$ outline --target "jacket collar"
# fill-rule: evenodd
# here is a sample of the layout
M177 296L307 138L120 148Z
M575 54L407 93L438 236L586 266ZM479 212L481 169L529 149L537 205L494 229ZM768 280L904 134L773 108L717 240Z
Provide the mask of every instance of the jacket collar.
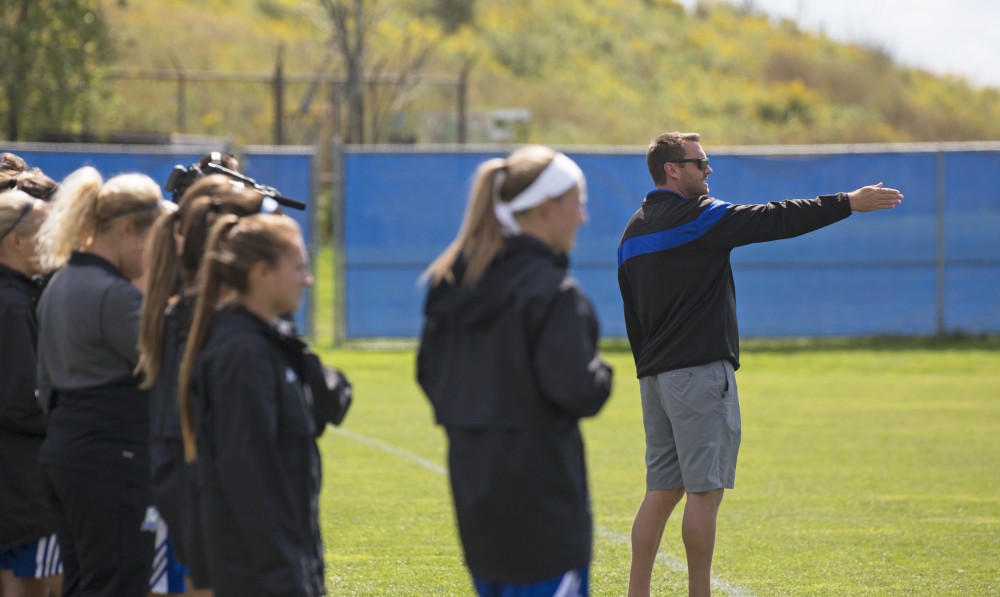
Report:
M666 199L673 197L684 200L686 198L678 192L670 189L657 188L647 193L644 199L644 204L652 201L656 201Z
M515 255L521 253L530 253L540 255L552 260L558 266L564 269L568 268L569 262L568 255L557 253L542 241L533 236L521 234L513 236L507 237L505 246L503 252L505 256Z
M12 279L36 289L37 286L29 276L19 271L0 263L0 277Z
M69 260L68 264L73 265L98 267L117 277L127 281L128 280L121 271L104 258L90 252L77 251L79 252L73 252Z

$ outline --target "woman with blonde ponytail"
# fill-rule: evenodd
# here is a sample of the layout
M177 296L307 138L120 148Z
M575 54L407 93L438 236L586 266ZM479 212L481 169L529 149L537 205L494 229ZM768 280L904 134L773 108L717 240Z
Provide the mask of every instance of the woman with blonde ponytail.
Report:
M583 447L577 420L597 414L611 390L611 369L597 354L598 325L589 301L568 273L567 253L573 248L578 227L585 221L586 186L582 172L571 159L546 147L528 146L503 159L487 160L478 170L463 222L454 242L424 272L430 285L424 311L426 317L418 352L417 377L448 437L449 474L461 541L476 591L481 595L587 596L588 568L591 557L592 529Z
M148 399L133 373L137 363L138 323L142 297L134 282L143 275L142 251L149 230L164 211L159 185L143 174L125 174L104 181L98 172L89 166L71 174L56 193L49 215L38 234L40 261L45 268L58 268L39 301L38 376L39 399L49 415L49 428L39 456L49 500L55 513L55 523L64 565L64 595L138 597L147 595L152 567L155 524L150 526L146 516L151 504L148 447Z
M147 242L145 270L158 273L150 278L143 303L139 334L140 356L138 368L143 377L142 387L150 389L150 454L153 501L169 533L169 541L193 589L189 594L206 596L211 594L199 513L196 470L185 462L177 397L179 365L189 331L194 301L197 294L197 273L212 224L222 215L246 216L259 212L264 198L257 192L233 185L229 179L219 174L198 179L182 196L177 210L157 222ZM181 574L180 586L183 590L184 574Z
M292 219L276 215L254 215L240 219L229 214L218 218L211 233L199 273L199 287L190 330L181 363L178 389L186 459L196 462L200 481L200 500L209 574L214 592L221 597L238 596L310 597L325 593L321 542L318 523L319 457L314 438L315 427L304 392L301 369L284 336L276 329L280 316L298 310L303 290L313 282L300 230Z

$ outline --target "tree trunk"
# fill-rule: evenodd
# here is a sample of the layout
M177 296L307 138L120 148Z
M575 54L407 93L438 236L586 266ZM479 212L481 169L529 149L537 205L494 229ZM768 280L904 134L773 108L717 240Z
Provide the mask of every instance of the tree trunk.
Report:
M367 20L365 12L365 0L353 0L353 18L354 22L353 37L348 43L353 46L348 63L348 74L347 89L349 113L349 128L348 143L363 144L365 140L365 107L364 84L365 44L367 33Z
M33 0L20 0L18 14L11 26L9 53L4 58L13 76L8 80L15 83L6 85L4 90L7 98L7 136L10 141L18 141L20 134L20 119L23 108L28 74L30 66L27 62L30 55L27 45L34 42L30 39L30 28L28 24L31 16L29 12L34 4Z

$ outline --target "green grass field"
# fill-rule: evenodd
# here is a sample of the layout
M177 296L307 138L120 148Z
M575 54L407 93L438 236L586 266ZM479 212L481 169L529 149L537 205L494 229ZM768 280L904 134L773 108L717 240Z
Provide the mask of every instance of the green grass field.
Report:
M747 342L738 377L744 429L736 489L727 493L721 510L715 564L716 594L749 596L846 595L1000 596L1000 339ZM325 473L321 512L326 550L328 591L333 595L471 595L454 526L444 462L444 433L433 425L430 408L414 380L413 347L332 349L321 335L316 338L326 361L345 369L355 384L356 402L342 430L330 430L321 438ZM630 524L644 489L643 440L637 385L629 352L611 342L604 353L616 369L614 393L601 415L584 423L596 531L591 575L592 595L623 595L627 586ZM669 521L654 575L654 592L663 595L687 594L679 518ZM328 304L321 288L318 304Z

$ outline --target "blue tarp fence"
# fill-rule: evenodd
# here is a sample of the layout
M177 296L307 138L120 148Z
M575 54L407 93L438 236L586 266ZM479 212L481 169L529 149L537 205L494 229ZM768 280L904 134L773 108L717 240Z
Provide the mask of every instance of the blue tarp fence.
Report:
M1000 143L867 146L824 146L709 149L714 172L709 180L712 196L735 203L755 203L848 190L879 181L902 190L907 198L898 210L855 215L841 223L799 238L738 248L732 252L742 335L746 336L923 335L938 333L1000 333ZM342 302L338 316L344 338L411 337L419 333L424 289L418 282L421 271L453 238L461 219L476 166L485 159L506 154L508 148L414 150L406 147L348 149L338 163L343 183L338 251L343 261ZM581 229L572 258L573 273L595 304L605 336L625 336L616 276L616 248L624 225L651 186L642 148L566 149L588 176L590 222ZM14 151L58 180L85 164L95 167L107 178L122 172L144 172L162 184L175 164L188 165L210 148L195 148L44 144L5 144L0 151ZM239 152L246 174L310 205L306 212L289 211L300 223L313 251L316 149L309 147L248 147ZM296 317L301 330L311 330L309 302Z
M162 186L175 165L187 166L195 162L208 151L221 149L216 146L196 147L100 145L94 144L22 144L0 143L0 151L10 151L19 155L31 166L39 167L51 178L60 181L78 168L89 166L96 168L106 180L120 173L138 172L147 174ZM311 147L295 147L249 146L241 149L239 156L243 172L260 183L279 189L284 195L307 203L307 211L287 210L288 214L297 220L312 253L314 177L314 161L315 149ZM307 295L307 299L295 319L299 329L307 332L311 330L311 295ZM171 195L165 192L166 199Z
M708 148L714 172L709 179L712 197L735 203L757 203L845 191L880 182L903 191L906 200L898 209L853 215L845 221L798 238L736 248L732 254L742 336L927 335L937 333L1000 333L1000 143L907 145ZM461 220L476 167L485 159L506 154L506 148L410 150L393 147L349 149L343 155L343 198L344 322L347 338L407 337L419 334L425 288L418 283L421 272L453 239ZM571 260L572 272L595 304L605 337L625 337L616 273L616 250L623 227L652 186L642 148L592 150L567 148L563 151L579 163L588 180L590 222L581 229Z

